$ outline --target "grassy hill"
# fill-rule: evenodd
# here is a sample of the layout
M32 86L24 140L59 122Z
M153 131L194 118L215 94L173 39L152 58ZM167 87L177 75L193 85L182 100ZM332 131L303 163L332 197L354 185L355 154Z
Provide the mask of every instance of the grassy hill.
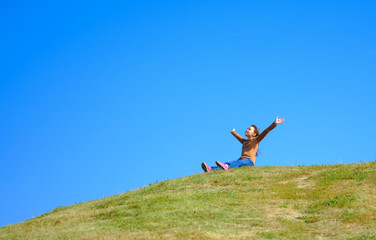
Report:
M65 207L60 207L48 213L21 223L0 228L0 239L176 239L376 239L376 162L342 165L283 167L246 167L203 174L198 174L157 183L132 191L106 198Z

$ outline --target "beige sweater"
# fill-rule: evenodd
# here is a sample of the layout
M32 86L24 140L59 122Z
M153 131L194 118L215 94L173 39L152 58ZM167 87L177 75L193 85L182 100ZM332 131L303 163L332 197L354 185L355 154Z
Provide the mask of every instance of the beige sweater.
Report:
M255 163L256 155L259 144L264 137L273 129L278 125L274 122L260 134L256 137L253 137L249 139L245 139L235 132L231 132L242 144L242 153L240 158L239 159L249 158L251 159L253 163Z

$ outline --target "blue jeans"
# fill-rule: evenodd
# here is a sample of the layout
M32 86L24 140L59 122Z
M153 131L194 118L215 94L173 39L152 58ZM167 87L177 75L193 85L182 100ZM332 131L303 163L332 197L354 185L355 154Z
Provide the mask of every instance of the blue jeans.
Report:
M246 158L242 159L240 159L235 161L229 162L224 162L230 167L228 168L233 168L247 166L254 166L254 163L250 160L252 159ZM213 170L222 170L221 168L217 166L214 166L210 168Z

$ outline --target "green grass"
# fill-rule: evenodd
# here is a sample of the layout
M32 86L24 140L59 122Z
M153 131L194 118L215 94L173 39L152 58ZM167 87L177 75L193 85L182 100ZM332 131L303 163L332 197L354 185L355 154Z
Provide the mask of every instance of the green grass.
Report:
M0 239L123 239L376 239L376 162L341 165L285 167L246 167L209 173L203 173L172 180L155 183L139 189L103 199L58 208L48 213L21 223L0 228Z

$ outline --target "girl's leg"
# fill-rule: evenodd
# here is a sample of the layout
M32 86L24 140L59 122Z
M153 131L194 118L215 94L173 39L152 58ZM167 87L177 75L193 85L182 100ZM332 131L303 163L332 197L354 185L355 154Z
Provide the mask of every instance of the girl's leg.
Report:
M230 162L225 162L229 168L233 168L247 166L254 166L253 162L248 158L244 158L246 159L241 159ZM212 165L211 170L223 170L223 169L217 166L213 166Z
M247 166L254 166L253 162L248 158L244 158L246 159L241 159L234 161L230 162L226 162L226 163L229 167L230 168L240 167Z

